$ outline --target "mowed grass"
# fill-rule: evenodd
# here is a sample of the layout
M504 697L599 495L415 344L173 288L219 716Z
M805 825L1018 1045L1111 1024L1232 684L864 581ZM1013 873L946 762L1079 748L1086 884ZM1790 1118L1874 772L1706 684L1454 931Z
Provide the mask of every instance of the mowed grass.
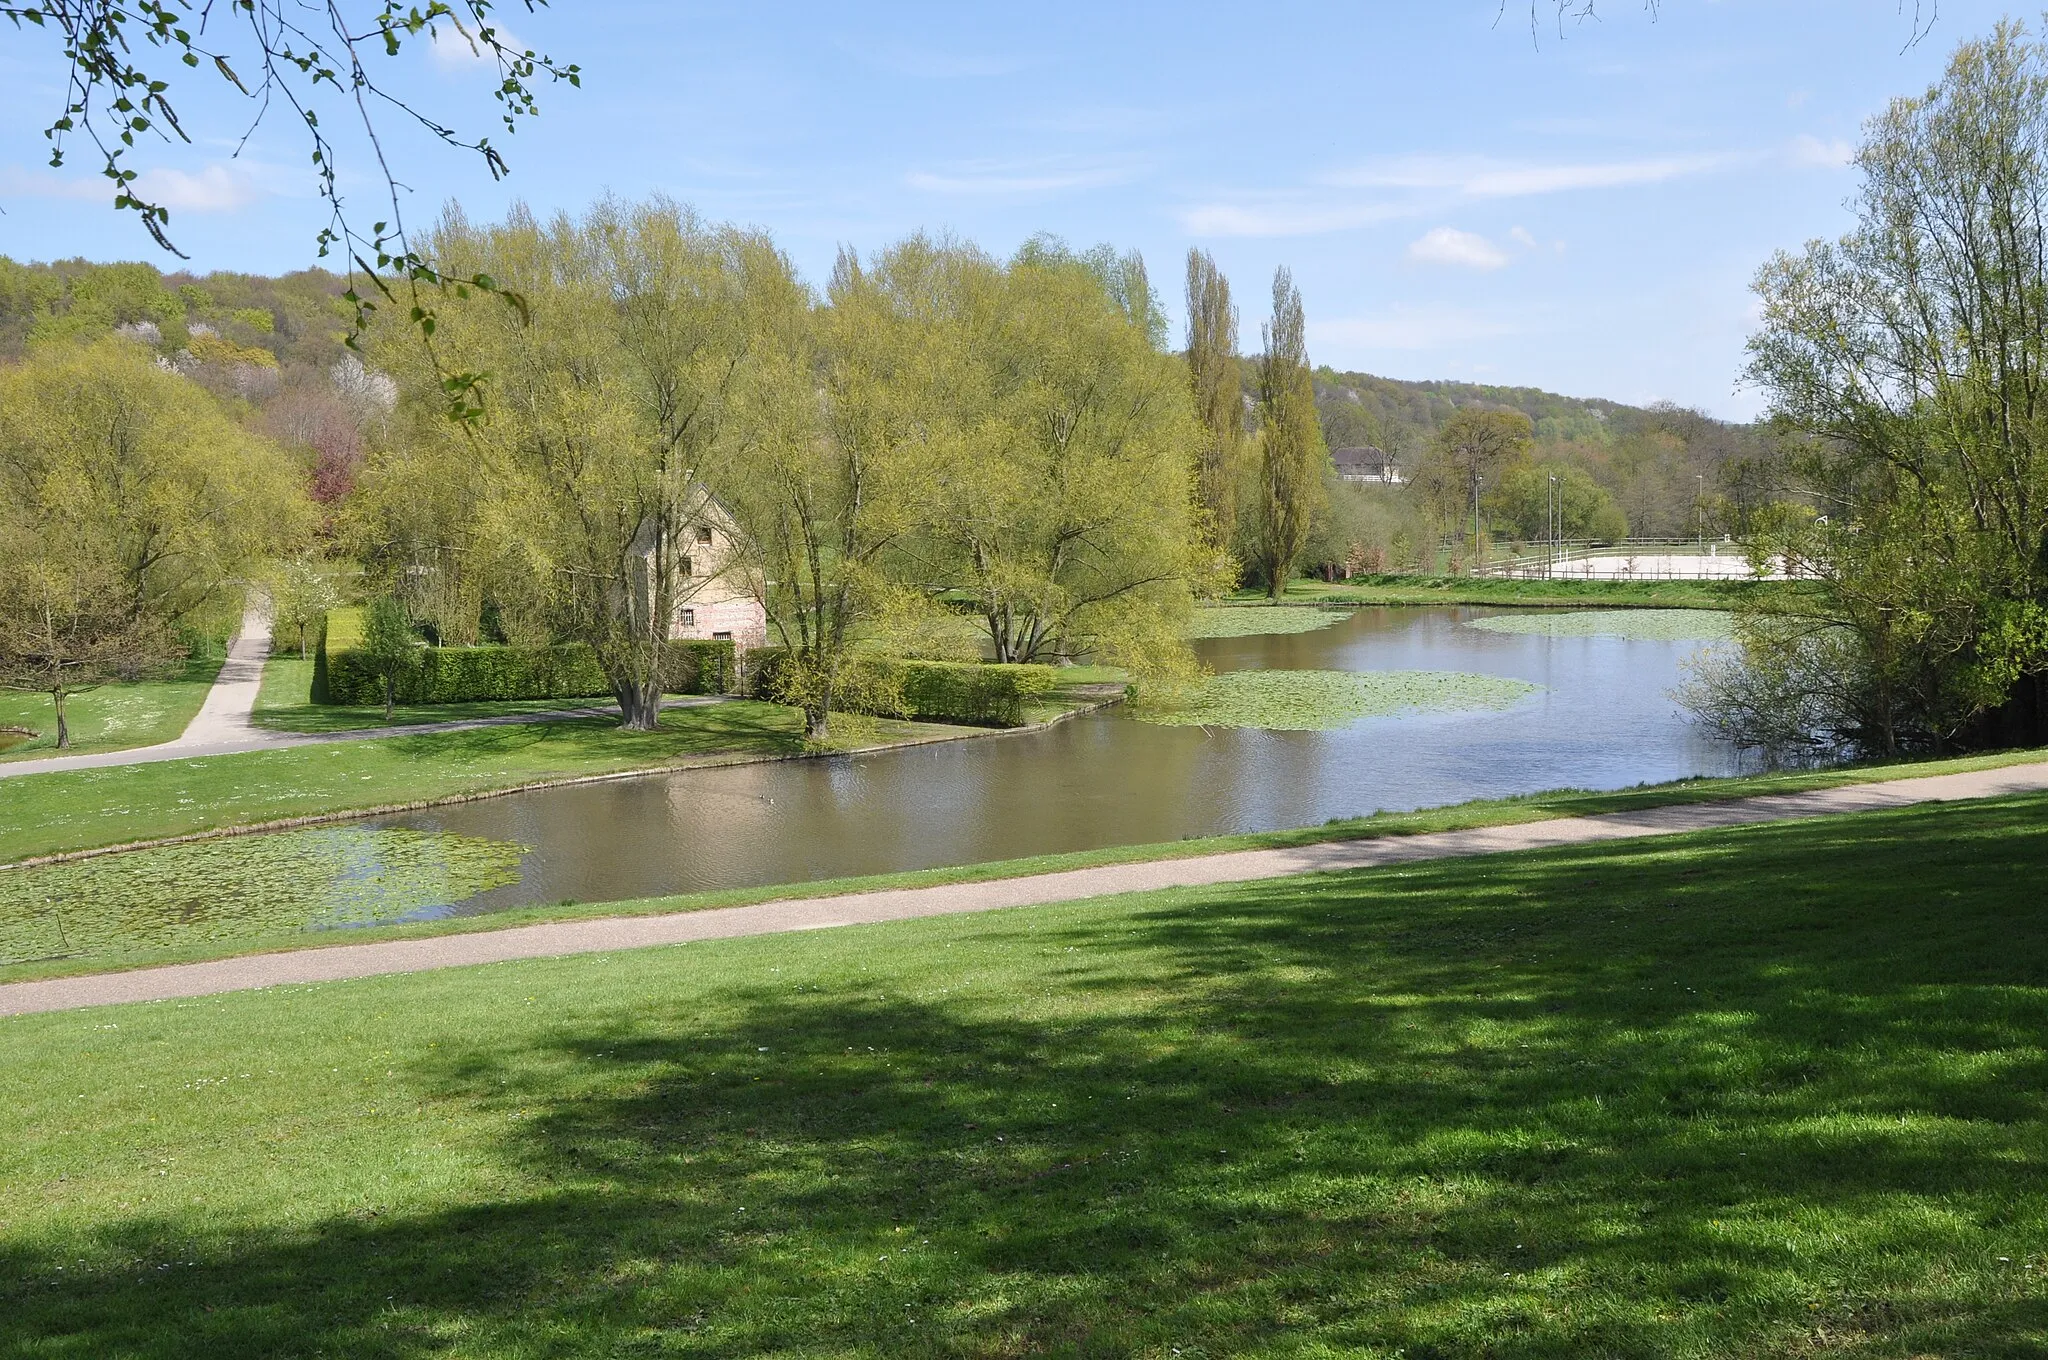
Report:
M225 659L223 649L213 648L186 663L176 675L161 680L108 684L68 697L65 711L72 744L64 754L81 754L154 745L177 739L198 712ZM58 754L54 704L48 695L0 690L0 725L33 728L36 737L0 747L0 759L38 759Z
M314 663L294 656L274 657L266 663L260 692L251 720L259 728L282 732L323 733L372 729L386 725L382 704L364 706L315 704L310 695ZM569 699L508 700L450 704L397 704L393 708L392 725L447 722L592 709L616 709L609 695Z
M1632 607L1730 609L1759 595L1804 590L1799 583L1736 581L1650 581L1638 582L1560 581L1487 577L1382 575L1354 577L1347 581L1332 583L1304 579L1290 582L1284 595L1287 602L1372 605L1513 605L1535 607ZM1263 592L1246 591L1233 598L1245 600L1263 598Z
M955 918L0 1021L0 1356L1325 1356L1397 1357L2037 1356L2047 1349L2048 951L2037 886L2048 871L2048 799L2034 797Z
M355 808L375 807L564 778L673 764L711 755L782 755L802 750L801 717L793 710L749 700L665 711L656 733L623 732L614 718L583 718L319 745L119 767L24 775L0 780L0 863L41 855Z
M1326 822L1319 826L1050 853L1011 859L871 875L606 902L563 902L505 909L485 915L350 927L347 944L488 931L548 921L660 914L864 892L982 882L1086 868L1349 840L1523 824L1556 818L1613 814L1660 807L1998 769L2048 760L2048 750L2022 750L1961 757L1688 780L1603 792L1567 789ZM229 944L202 940L0 965L0 983L328 946L338 940L295 931ZM104 865L110 873L120 874L128 852Z

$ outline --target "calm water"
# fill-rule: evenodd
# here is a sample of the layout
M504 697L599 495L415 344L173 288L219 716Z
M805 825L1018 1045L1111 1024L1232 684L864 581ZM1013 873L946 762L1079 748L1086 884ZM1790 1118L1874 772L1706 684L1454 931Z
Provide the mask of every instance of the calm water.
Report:
M1567 787L1600 789L1740 770L1738 753L1694 728L1671 701L1681 661L1701 644L1499 634L1462 626L1493 609L1364 610L1318 633L1206 641L1201 654L1214 669L1458 670L1522 678L1546 689L1506 711L1368 719L1342 731L1297 733L1157 727L1109 711L1038 732L859 756L692 772L523 794L381 820L374 824L512 840L529 846L520 881L429 914L470 913L569 899L595 901L933 867L1053 852L1314 824L1341 817Z

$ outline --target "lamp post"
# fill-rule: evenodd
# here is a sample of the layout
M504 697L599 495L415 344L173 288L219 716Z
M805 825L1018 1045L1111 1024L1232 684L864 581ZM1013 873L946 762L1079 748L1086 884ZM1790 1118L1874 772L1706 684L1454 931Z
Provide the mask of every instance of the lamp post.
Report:
M1561 533L1561 493L1559 479L1555 473L1548 476L1549 484L1546 505L1548 548L1545 577L1549 579L1553 575L1560 547Z

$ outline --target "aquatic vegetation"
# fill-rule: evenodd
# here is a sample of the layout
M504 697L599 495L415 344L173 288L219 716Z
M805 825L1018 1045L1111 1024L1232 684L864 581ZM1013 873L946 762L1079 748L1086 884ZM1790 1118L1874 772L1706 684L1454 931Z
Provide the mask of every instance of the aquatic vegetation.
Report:
M1733 637L1733 616L1725 611L1681 609L1623 609L1582 611L1502 614L1468 621L1467 626L1495 633L1544 635L1556 637L1612 637L1638 641L1720 641Z
M1242 606L1203 607L1196 610L1189 637L1195 640L1260 635L1304 633L1329 627L1350 617L1350 610L1306 607Z
M518 881L523 845L489 839L410 830L348 827L315 829L169 846L53 865L0 871L0 963L237 941L304 931L388 921Z
M1184 702L1137 712L1142 720L1168 725L1256 728L1279 730L1330 730L1344 727L1362 718L1408 713L1506 709L1541 688L1520 680L1476 673L1424 671L1345 672L1310 670L1253 670L1222 673L1205 681Z

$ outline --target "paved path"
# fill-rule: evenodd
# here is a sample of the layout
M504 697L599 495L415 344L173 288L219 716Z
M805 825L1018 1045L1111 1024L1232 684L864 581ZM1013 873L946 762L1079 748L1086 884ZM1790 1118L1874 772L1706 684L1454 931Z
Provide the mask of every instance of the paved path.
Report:
M522 959L543 958L1057 903L1119 893L1242 882L1436 859L1601 842L2048 789L2048 762L1984 771L1497 827L1117 865L986 882L854 894L662 915L571 921L432 938L337 946L57 980L0 985L0 1017L136 1001L182 998L285 984L323 982Z
M271 626L264 602L249 605L225 663L196 715L179 738L153 746L87 754L0 762L0 779L55 771L113 767L336 742L456 732L496 726L617 715L617 705L601 705L435 723L393 725L315 733L280 731L257 726L252 718L271 644ZM723 695L664 700L663 708L685 707L724 702Z

